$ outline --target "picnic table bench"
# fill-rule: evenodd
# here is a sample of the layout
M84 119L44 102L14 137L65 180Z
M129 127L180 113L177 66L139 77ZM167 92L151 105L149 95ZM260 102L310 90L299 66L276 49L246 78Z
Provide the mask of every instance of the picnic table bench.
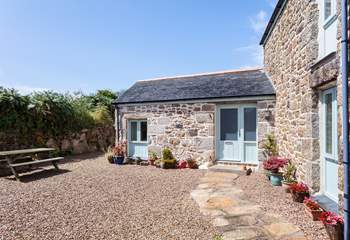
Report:
M26 149L20 150L4 151L0 152L0 158L2 158L0 161L4 161L7 162L8 166L13 174L15 176L16 180L20 181L20 178L18 173L16 170L17 167L28 166L30 167L34 165L37 165L45 163L51 163L57 171L58 170L59 170L58 166L58 162L64 159L63 157L57 157L51 158L41 159L40 160L38 155L42 153L49 153L55 151L55 149L53 148L38 148L34 149Z

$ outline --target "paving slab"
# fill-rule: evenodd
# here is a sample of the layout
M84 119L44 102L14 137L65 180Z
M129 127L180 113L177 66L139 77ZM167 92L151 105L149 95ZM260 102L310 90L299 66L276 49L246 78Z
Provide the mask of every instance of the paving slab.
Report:
M192 191L191 196L198 204L202 214L213 217L212 224L223 232L222 239L229 240L243 240L258 239L262 240L266 239L277 240L305 240L306 238L300 228L293 224L289 223L279 215L275 213L264 212L260 206L250 201L244 194L244 190L237 186L233 181L245 172L229 171L224 171L221 166L219 173L216 169L208 171L205 176L200 179L200 183L195 190Z

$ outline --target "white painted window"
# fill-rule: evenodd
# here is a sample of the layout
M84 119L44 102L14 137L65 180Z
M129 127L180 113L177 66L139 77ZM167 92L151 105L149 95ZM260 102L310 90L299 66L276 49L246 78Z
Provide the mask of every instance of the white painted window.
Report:
M317 58L321 59L332 52L336 51L337 47L337 43L336 39L337 33L337 25L336 4L336 0L319 0L319 8L320 12L319 16L319 57Z

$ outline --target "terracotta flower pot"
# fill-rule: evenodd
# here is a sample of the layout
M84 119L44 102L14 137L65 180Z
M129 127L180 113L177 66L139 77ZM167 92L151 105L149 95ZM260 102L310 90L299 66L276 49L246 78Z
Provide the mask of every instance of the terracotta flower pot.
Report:
M331 240L343 240L343 226L342 224L332 225L324 224L326 230Z
M307 192L292 192L292 197L294 202L296 202L303 203L303 202L305 198L309 198L310 196L311 195Z
M306 204L304 204L305 208L305 212L310 216L313 221L320 221L320 218L323 211L322 209L317 210L313 210L306 206Z
M292 182L290 183L282 181L282 186L284 189L286 193L291 193L290 188L289 190L289 186L295 183L296 182Z
M153 166L155 165L155 159L150 159L148 160L150 165Z

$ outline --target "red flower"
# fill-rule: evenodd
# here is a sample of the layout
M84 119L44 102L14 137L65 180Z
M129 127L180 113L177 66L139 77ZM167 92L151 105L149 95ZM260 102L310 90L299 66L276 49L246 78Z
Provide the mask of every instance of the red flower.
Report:
M289 161L287 159L280 157L272 156L274 157L270 157L267 161L266 160L263 164L264 169L273 172L278 172L280 168L284 167Z
M290 185L289 188L291 192L300 193L308 193L309 191L309 189L307 185L303 183L297 183Z
M342 217L334 213L330 212L323 212L320 218L323 223L323 224L328 225L332 225L343 224L344 222Z
M305 198L304 203L309 209L314 210L320 210L320 205L316 202L310 198Z

